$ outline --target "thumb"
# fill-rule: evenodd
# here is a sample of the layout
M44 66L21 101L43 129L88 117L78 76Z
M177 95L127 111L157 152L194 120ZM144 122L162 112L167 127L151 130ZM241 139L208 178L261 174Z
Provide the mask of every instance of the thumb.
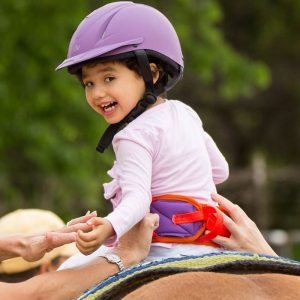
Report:
M62 245L70 243L75 242L76 238L76 234L75 232L71 233L61 233L51 232L47 232L46 234L46 238L47 248L49 249L53 249Z
M105 219L98 217L94 217L92 218L86 222L87 224L95 226L102 225L105 223Z
M154 230L156 230L159 226L159 215L157 214L153 214L152 218Z

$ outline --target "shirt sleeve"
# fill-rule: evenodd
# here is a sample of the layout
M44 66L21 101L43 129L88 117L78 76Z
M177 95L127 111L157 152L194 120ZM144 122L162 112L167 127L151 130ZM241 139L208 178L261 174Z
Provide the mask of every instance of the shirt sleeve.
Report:
M229 174L229 167L227 162L225 158L209 134L204 131L204 137L207 150L210 159L212 170L213 180L215 184L219 184L223 182L228 178Z
M122 200L112 213L109 214L106 218L111 222L116 234L115 239L118 239L142 219L150 209L151 199L152 158L152 151L151 140L147 134L147 133L142 130L123 130L114 139L113 145L116 156L117 166L117 175L122 194Z

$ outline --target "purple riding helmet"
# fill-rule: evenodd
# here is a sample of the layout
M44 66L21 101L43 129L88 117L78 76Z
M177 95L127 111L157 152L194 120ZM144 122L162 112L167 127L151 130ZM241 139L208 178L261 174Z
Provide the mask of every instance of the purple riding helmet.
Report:
M97 149L100 152L104 152L105 148L110 144L115 134L122 128L146 110L149 105L155 103L156 97L162 93L171 89L182 77L184 65L180 43L177 34L169 20L161 13L157 10L147 5L124 1L108 4L95 10L90 14L81 22L71 38L67 58L55 69L58 70L67 67L70 74L76 74L82 67L86 63L92 61L108 61L132 57L136 58L142 76L145 82L146 89L144 97L140 100L135 108L119 123L110 125L99 142ZM159 62L164 66L157 84L153 84L152 73L149 65L149 61Z

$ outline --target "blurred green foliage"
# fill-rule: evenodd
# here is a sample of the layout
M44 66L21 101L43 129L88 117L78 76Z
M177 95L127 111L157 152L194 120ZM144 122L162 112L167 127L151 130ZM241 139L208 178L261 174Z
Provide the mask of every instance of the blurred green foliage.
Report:
M185 73L195 77L205 85L209 87L213 86L217 89L217 93L225 100L233 100L240 96L252 96L258 88L264 88L268 86L270 82L270 75L268 67L263 63L250 59L233 49L230 44L224 38L223 32L219 25L223 18L222 8L217 0L144 0L142 3L155 7L167 16L175 28L180 39L183 51L185 64ZM113 1L92 1L92 8L97 8L100 4L105 4Z
M94 149L98 136L106 126L89 108L84 99L84 92L78 83L65 72L54 72L56 65L65 57L68 41L79 21L88 13L87 1L21 1L11 1L3 0L0 5L0 33L1 37L0 90L1 94L0 111L0 131L1 135L0 148L0 192L2 213L19 207L42 207L52 209L67 217L81 214L88 208L96 208L100 199L100 179L109 163L96 157Z
M109 179L106 173L113 161L113 153L109 151L103 155L96 154L95 146L106 125L86 104L83 90L78 82L64 71L54 72L55 67L65 58L70 37L78 24L88 12L111 1L81 0L39 0L2 0L0 4L0 136L0 210L1 214L20 207L39 207L54 210L67 220L83 213L89 209L97 209L100 214L108 210L108 203L103 201L101 184ZM204 122L206 130L211 133L230 162L231 169L248 167L254 154L261 151L271 166L299 165L300 129L299 123L300 105L299 99L300 91L296 81L299 77L300 43L298 38L300 18L300 6L297 0L248 2L219 0L146 0L141 3L155 6L170 19L177 31L181 41L185 60L185 73L183 81L171 92L171 97L181 99L194 107L199 113ZM282 191L282 195L293 197L293 204L300 196L299 188L293 188L290 193ZM291 224L296 222L294 217Z

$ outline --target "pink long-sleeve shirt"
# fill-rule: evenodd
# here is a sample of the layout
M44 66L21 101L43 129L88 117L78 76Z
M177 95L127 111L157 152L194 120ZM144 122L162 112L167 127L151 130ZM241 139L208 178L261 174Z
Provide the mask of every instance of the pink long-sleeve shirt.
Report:
M120 237L143 218L149 210L152 196L167 194L176 194L192 197L202 203L216 205L211 198L211 193L216 191L215 185L226 180L229 174L227 162L210 136L203 130L202 123L198 115L191 107L177 100L166 100L165 102L153 107L145 112L114 136L113 147L116 157L113 168L107 173L114 179L109 183L104 184L105 198L112 201L114 209L106 218L110 221L116 233L115 239Z

